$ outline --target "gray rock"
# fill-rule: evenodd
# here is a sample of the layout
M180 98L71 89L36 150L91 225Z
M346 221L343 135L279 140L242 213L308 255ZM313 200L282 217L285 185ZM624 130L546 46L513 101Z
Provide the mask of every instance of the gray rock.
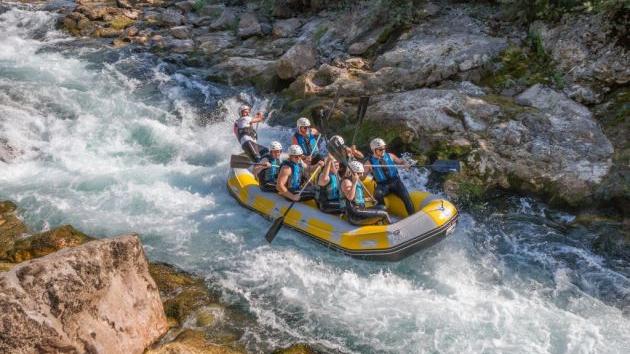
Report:
M18 264L8 272L0 273L0 307L3 319L0 323L0 352L6 353L65 352L87 353L92 352L143 353L146 348L168 330L163 307L157 287L150 275L144 252L137 236L128 235L115 238L89 242L80 246L62 250L47 256Z
M182 1L175 3L175 7L176 7L181 11L184 13L190 12L192 10L195 3L195 1L193 0L185 0L187 1Z
M292 19L280 20L274 22L272 31L272 35L277 38L294 37L298 36L297 30L301 27L302 23L299 19L295 18L290 18Z
M181 25L184 21L184 17L180 11L172 8L169 8L162 11L160 18L161 24L168 27Z
M240 84L249 83L254 84L258 87L264 87L272 82L275 75L275 61L269 60L264 60L252 58L235 57L231 57L226 60L218 64L211 67L211 78L220 80L230 84Z
M244 13L240 18L237 32L239 37L243 38L247 38L252 36L261 35L263 34L262 30L261 25L254 13Z
M211 33L195 38L201 51L208 55L213 55L233 46L236 42L236 38L231 31L224 31L222 32L217 32Z
M386 27L380 27L370 31L366 34L362 36L356 41L348 48L348 53L352 55L360 55L365 53L369 49L376 44L378 40L387 29Z
M189 53L194 51L195 47L194 42L189 39L168 39L164 41L164 46L174 53Z
M374 69L378 72L371 80L371 86L379 86L409 89L420 87L444 80L458 73L481 67L502 52L507 46L507 39L487 35L484 28L478 23L464 13L452 11L442 16L428 21L416 27L408 38L399 40L394 48L382 54L375 60Z
M191 30L190 27L186 26L178 26L170 28L171 35L176 38L179 39L186 39L190 38L191 34Z
M225 5L221 4L212 4L210 5L206 5L199 10L198 12L200 16L207 16L212 18L216 18L220 16L223 12L225 9Z
M315 48L311 45L307 43L298 43L292 47L278 60L276 68L277 75L282 79L287 79L294 78L305 72L309 69L315 66L317 58Z
M233 28L237 23L237 18L235 12L229 8L225 8L222 12L220 16L215 21L211 23L210 28L214 30L224 30Z

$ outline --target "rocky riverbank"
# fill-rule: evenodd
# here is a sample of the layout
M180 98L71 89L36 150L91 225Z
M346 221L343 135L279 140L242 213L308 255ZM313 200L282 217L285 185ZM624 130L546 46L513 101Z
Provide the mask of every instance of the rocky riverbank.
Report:
M82 233L68 224L46 232L30 234L26 225L21 221L15 203L0 201L0 308L3 314L0 326L4 335L0 337L0 351L15 353L39 351L52 351L150 353L240 353L246 351L238 341L242 334L239 329L244 321L254 321L248 314L222 304L217 295L212 293L202 279L165 263L149 263L136 234L98 240ZM296 345L286 349L279 349L277 353L316 353L309 346Z

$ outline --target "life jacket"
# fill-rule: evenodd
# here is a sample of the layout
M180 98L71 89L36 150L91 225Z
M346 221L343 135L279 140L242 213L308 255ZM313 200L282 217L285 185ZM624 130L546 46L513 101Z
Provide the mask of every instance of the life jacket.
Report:
M258 178L261 185L268 183L275 183L277 179L282 161L278 158L279 159L270 158L272 157L267 157L268 161L272 166L263 170L259 172Z
M346 207L357 207L364 208L365 206L365 200L363 186L361 183L357 183L355 190L355 196L354 200L349 203L347 199L344 195L343 201Z
M397 168L394 166L394 162L390 156L389 153L385 153L382 159L378 159L375 155L370 155L369 160L372 167L372 173L377 183L386 183L398 179L399 177ZM386 167L381 167L381 165L390 165Z
M340 192L339 179L336 173L329 173L330 182L324 187L320 186L317 189L316 193L316 197L321 203L331 201L338 201L340 198Z
M300 162L296 163L292 161L289 160L282 162L281 166L290 166L292 173L288 182L289 182L287 188L292 192L298 191L300 189L303 172L303 167Z
M245 139L247 140L251 140L256 141L257 139L257 134L256 130L252 127L251 123L244 127L239 128L238 124L238 120L242 119L242 117L236 120L233 127L234 134L236 135L236 136L240 144L244 143L243 137L247 136L252 138L250 139Z
M311 155L312 150L317 149L318 151L317 144L317 140L315 136L309 132L308 136L308 140L302 135L297 132L295 133L294 134L294 138L296 142L302 149L305 155Z

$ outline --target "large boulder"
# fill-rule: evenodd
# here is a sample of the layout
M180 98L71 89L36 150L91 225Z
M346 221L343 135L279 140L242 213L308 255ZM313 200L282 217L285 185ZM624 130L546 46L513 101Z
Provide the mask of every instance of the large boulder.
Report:
M278 76L282 79L289 79L294 78L305 72L314 66L315 66L317 59L317 54L315 48L311 45L307 43L298 43L289 49L277 62L276 71Z
M234 11L229 8L225 8L217 19L210 24L210 28L214 30L224 30L231 29L236 25L238 20Z
M17 207L13 202L7 201L0 201L0 259L5 258L7 251L13 248L14 242L28 232L26 225L17 217L16 212Z
M146 348L160 337L168 328L158 290L148 271L148 266L143 249L137 236L128 235L110 239L93 241L78 247L65 249L47 256L19 264L8 272L0 274L0 309L2 313L0 344L0 351L9 353L64 352L143 353Z
M253 58L237 57L230 57L224 61L211 67L210 79L217 80L231 84L252 84L262 89L269 88L275 77L275 70L276 62L272 60L266 60Z
M290 18L292 19L280 20L274 22L272 30L272 35L277 38L292 37L297 36L297 31L300 27L302 25L302 21L296 18Z
M247 38L252 36L261 35L263 34L262 26L257 17L254 13L244 13L240 18L237 32L239 37L243 38Z
M406 37L399 40L394 47L376 58L374 65L375 75L370 78L370 86L374 87L376 91L388 91L392 88L407 90L429 85L441 81L457 74L481 67L497 56L507 47L508 43L505 38L494 37L487 34L487 30L466 14L451 11L443 16L428 21L415 27ZM352 48L357 52L362 52L365 48L363 44L360 48Z
M474 179L480 183L482 188L499 187L534 193L547 197L550 201L575 207L584 206L593 199L595 190L610 170L613 147L587 108L573 101L561 93L536 84L515 99L487 96L471 97L462 90L444 89L421 89L399 93L375 96L366 116L367 125L389 126L388 131L407 131L420 138L420 150L431 156L448 159L453 153L465 161L468 182Z
M232 47L236 42L237 38L233 34L231 31L224 31L220 32L215 32L196 37L195 40L198 44L198 46L202 52L208 55L213 55L220 52L225 49Z
M172 8L168 8L163 10L160 17L160 21L163 26L168 27L178 26L183 24L185 19L180 10Z

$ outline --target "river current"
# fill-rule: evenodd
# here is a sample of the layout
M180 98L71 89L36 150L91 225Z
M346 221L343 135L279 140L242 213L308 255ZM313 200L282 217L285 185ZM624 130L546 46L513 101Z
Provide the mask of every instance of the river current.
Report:
M169 64L141 50L108 48L93 40L71 38L55 29L55 14L12 7L0 13L0 142L13 147L15 157L8 163L0 161L0 199L13 199L20 207L26 222L38 231L69 223L89 234L105 237L133 231L139 232L150 260L169 262L204 277L224 301L249 313L254 320L243 323L241 343L251 352L261 352L298 342L309 343L324 351L355 353L483 352L488 353L626 353L630 347L630 264L595 254L590 245L596 235L580 229L559 227L545 220L550 210L543 204L527 198L514 197L480 212L464 209L453 236L398 263L379 263L354 260L331 251L290 230L282 230L271 246L262 237L271 222L238 206L225 189L230 154L240 151L230 129L238 106L244 101L254 105L254 111L266 108L270 102L250 89L225 86L206 81L202 72ZM287 141L290 129L262 125L260 129L264 143L273 137ZM427 175L407 175L406 182L420 189L426 186ZM556 218L570 220L573 216L554 211Z

